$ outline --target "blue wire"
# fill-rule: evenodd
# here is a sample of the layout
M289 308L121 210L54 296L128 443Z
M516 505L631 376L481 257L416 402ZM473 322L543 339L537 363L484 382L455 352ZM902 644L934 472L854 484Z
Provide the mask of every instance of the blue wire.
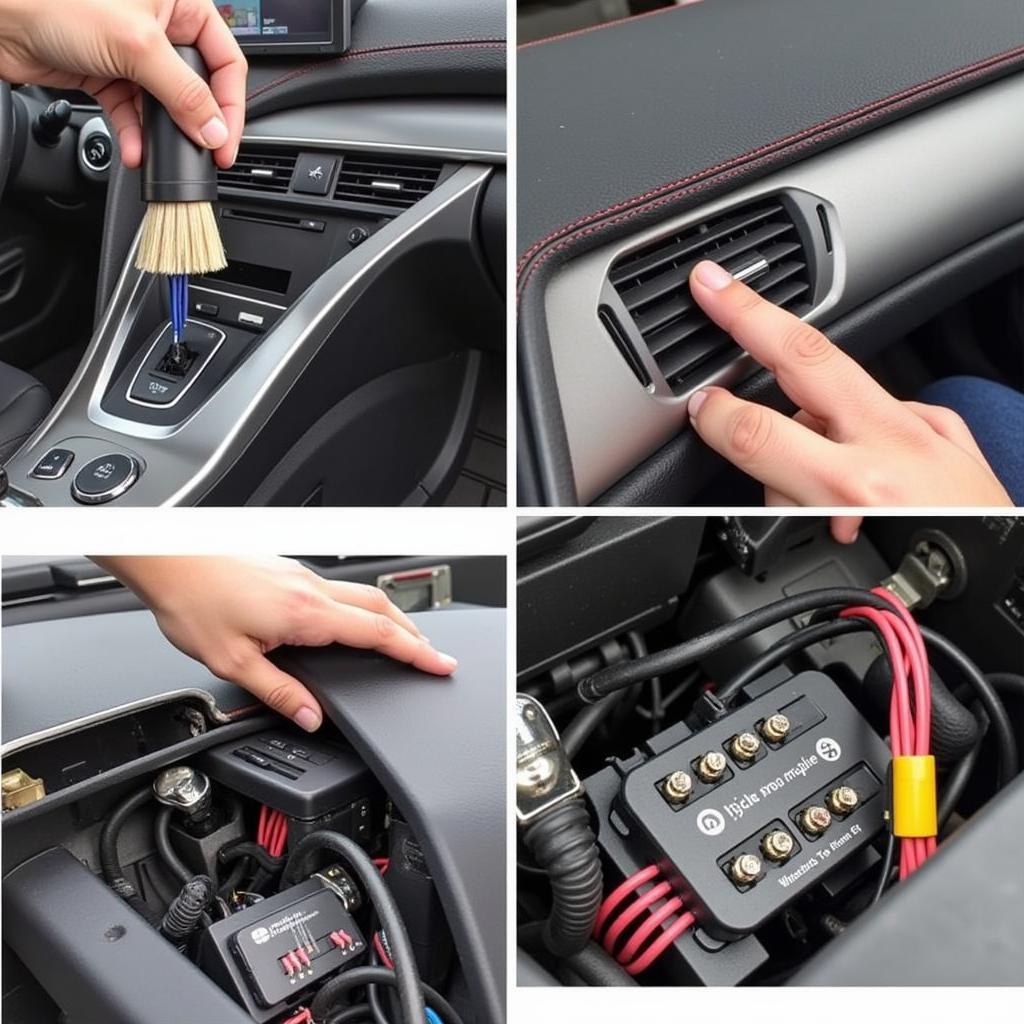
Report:
M175 341L179 342L184 332L187 317L188 303L188 279L186 275L171 275L170 280L170 305L172 329Z
M434 1010L429 1007L425 1007L425 1013L428 1024L443 1024L443 1023L440 1017Z

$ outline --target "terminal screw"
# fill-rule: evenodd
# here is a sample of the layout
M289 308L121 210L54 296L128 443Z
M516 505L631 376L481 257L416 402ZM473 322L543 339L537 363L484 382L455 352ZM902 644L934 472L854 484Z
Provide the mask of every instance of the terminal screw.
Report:
M717 751L710 751L701 757L696 767L697 774L701 780L707 783L717 782L723 775L728 765L725 756Z
M738 761L747 762L754 760L761 747L760 741L754 733L746 732L737 735L731 740L729 750Z
M799 816L799 823L802 830L809 836L817 836L822 834L830 827L832 820L830 812L824 806L811 806L802 811Z
M691 777L686 771L678 770L669 775L664 782L664 793L672 802L682 802L688 799L691 794L693 785Z
M762 867L760 859L755 855L747 853L738 856L732 860L729 869L730 876L735 883L742 885L747 885L756 881L761 872Z
M759 726L760 731L764 738L770 742L777 743L785 739L789 732L790 728L790 723L787 717L780 713L769 716Z
M845 815L855 810L859 803L859 797L855 789L845 784L832 790L828 795L826 801L830 810L835 813Z
M764 855L770 860L777 863L784 861L790 857L794 848L794 839L787 831L780 829L775 829L764 836L761 844Z

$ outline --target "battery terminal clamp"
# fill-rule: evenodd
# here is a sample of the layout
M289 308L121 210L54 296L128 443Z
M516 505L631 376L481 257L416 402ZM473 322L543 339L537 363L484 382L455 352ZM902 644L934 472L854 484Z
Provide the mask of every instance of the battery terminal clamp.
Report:
M582 785L562 748L557 731L543 706L529 695L519 694L516 699L516 808L517 820L520 825L526 825L554 807L578 796L582 791Z

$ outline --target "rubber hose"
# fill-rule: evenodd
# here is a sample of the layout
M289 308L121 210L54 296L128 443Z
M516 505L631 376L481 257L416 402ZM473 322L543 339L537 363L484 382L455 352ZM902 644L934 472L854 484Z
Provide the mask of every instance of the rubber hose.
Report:
M158 853L171 873L183 883L190 881L193 877L193 872L188 869L178 856L171 845L169 828L171 816L173 812L172 808L162 806L156 818L155 831L155 840Z
M317 1024L333 1019L337 1011L334 1006L353 989L368 985L387 985L399 987L396 972L381 966L362 966L349 969L328 981L318 992L308 1007ZM420 981L419 985L421 1001L425 1000L441 1017L445 1024L463 1024L461 1017L446 999L430 986Z
M263 869L271 874L275 874L283 868L285 861L285 857L274 857L263 847L253 841L240 841L221 848L218 852L218 859L222 864L227 864L244 857L252 857Z
M608 667L581 681L578 687L579 697L586 703L593 703L610 693L646 679L676 671L727 645L768 627L811 611L854 606L866 606L892 611L892 604L884 598L860 588L838 587L814 590L774 602L675 646L638 659Z
M590 941L584 949L570 957L564 958L564 962L576 974L593 987L628 987L637 985L636 980L612 957L597 943ZM529 951L543 945L544 922L537 922L520 926L517 931L517 942Z
M543 932L544 943L551 953L560 957L572 956L584 950L591 937L603 894L603 878L598 849L590 825L588 812L582 800L577 799L558 805L526 829L523 838L537 865L545 870L552 889L552 907Z
M160 925L160 931L183 951L189 937L201 921L214 896L214 884L207 875L196 875L187 881L171 903L164 915Z
M938 762L946 764L960 760L971 752L979 740L980 733L977 719L966 706L957 699L932 667L930 671L931 679L931 706L932 716L931 739L932 751ZM866 695L878 711L888 712L892 691L892 673L888 658L881 654L869 667L863 679Z
M1004 706L996 691L974 663L963 651L944 636L922 625L920 630L928 646L939 652L961 672L966 682L970 684L990 721L990 730L999 750L999 786L1004 786L1018 774L1019 768L1018 750L1012 726Z
M1024 699L1024 675L1006 672L986 673L986 678L999 693L1012 694Z
M403 1021L407 1024L423 1024L424 1005L413 948L397 905L375 866L362 848L346 836L325 829L310 833L298 842L287 861L282 878L282 889L294 884L309 874L311 857L321 850L327 850L342 856L358 877L388 937L392 947L396 981ZM356 971L348 971L342 978ZM320 994L330 986L330 981Z
M124 872L119 859L118 842L121 830L129 817L153 798L152 788L148 785L131 795L115 808L102 827L99 840L101 867L106 881L112 886L119 888L119 894L126 898L124 885L129 886L131 895L137 895L135 886L124 877Z

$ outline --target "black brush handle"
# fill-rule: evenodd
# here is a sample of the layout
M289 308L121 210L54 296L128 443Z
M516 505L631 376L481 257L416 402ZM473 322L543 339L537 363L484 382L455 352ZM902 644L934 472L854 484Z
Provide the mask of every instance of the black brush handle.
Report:
M143 154L142 199L146 202L214 202L217 198L217 177L212 152L192 142L175 123L160 102L145 91L143 97ZM201 55L195 47L175 46L175 50L184 61L205 80L209 81L209 72Z

